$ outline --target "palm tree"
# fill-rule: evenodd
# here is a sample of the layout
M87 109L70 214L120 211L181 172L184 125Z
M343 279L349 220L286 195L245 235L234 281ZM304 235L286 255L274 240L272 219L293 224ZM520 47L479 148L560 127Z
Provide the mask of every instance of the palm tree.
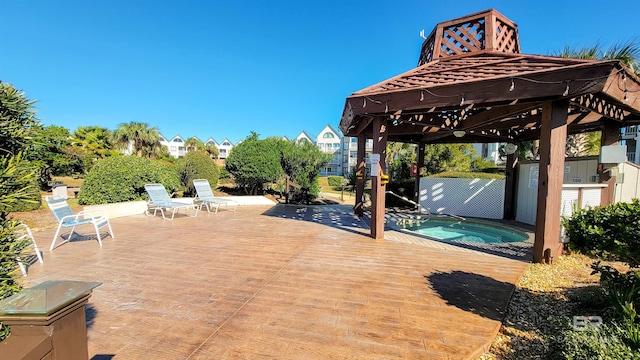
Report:
M79 126L74 132L71 141L72 146L80 148L88 154L92 154L99 158L103 158L112 154L113 150L112 151L113 146L111 142L111 132L106 128L98 126Z
M188 139L184 142L185 150L190 151L200 150L204 149L204 143L196 137L195 136Z
M630 40L629 42L616 44L607 49L603 49L599 43L589 48L571 48L567 46L561 51L553 55L561 57L572 58L602 60L619 60L637 75L640 76L640 44ZM573 134L567 137L566 156L581 156L598 154L601 134L600 132Z
M387 172L389 173L389 177L392 181L394 178L394 167L393 165L396 160L406 163L407 168L409 168L415 152L415 146L409 143L391 142L391 141L387 143L386 153L386 157L385 161L387 165Z
M112 140L115 146L122 150L130 150L139 157L157 157L162 151L162 146L160 142L160 135L158 131L155 127L149 127L147 123L134 122L127 123L122 123L118 129L113 132Z

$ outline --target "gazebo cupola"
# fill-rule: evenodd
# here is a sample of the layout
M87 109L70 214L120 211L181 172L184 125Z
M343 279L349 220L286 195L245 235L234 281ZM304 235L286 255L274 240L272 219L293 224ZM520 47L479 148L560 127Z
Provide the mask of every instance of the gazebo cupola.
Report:
M520 53L520 48L517 30L517 25L494 9L485 11L441 23L437 25L423 43L419 59L418 66L449 56L481 51L511 53Z

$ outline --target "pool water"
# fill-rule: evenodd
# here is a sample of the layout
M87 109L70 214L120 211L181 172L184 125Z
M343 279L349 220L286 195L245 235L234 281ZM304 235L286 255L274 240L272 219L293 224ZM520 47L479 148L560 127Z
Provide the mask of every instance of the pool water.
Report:
M504 225L480 223L468 220L460 221L456 219L431 219L426 221L406 222L401 222L398 225L407 230L439 240L443 240L455 242L488 243L497 243L520 242L527 240L529 236L525 233Z

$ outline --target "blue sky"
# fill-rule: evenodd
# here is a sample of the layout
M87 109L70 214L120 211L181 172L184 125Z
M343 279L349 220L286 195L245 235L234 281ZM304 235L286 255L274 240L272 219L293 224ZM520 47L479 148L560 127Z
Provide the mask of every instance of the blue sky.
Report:
M640 1L560 0L444 2L423 0L381 1L304 1L194 0L182 1L124 0L70 1L0 0L3 32L0 54L0 80L23 90L30 99L37 100L38 115L44 124L64 126L72 131L79 126L96 125L114 130L121 123L146 122L168 137L178 134L189 137L241 140L253 130L262 136L294 136L304 130L315 136L327 123L337 128L346 96L356 91L415 67L422 41L418 34L422 28L428 34L437 23L494 7L518 25L522 52L537 54L549 54L561 50L564 46L589 47L599 42L605 46L640 38L640 28L635 20L640 13Z

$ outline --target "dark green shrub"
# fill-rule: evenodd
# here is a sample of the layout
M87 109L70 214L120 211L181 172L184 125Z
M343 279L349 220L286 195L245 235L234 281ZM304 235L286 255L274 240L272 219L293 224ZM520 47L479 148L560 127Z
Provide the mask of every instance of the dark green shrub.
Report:
M610 266L601 266L599 261L593 265L594 273L600 273L600 284L609 297L610 303L612 308L624 321L635 322L637 315L637 305L640 305L640 270L636 271L632 270L625 273L620 272L616 269Z
M344 178L340 176L329 176L327 177L328 185L334 188L341 188L342 185L344 181Z
M550 353L555 355L554 358L575 360L582 359L604 359L635 360L640 359L640 353L637 348L629 345L629 333L626 327L613 324L604 324L597 329L593 328L580 331L572 330L568 330L561 334L552 345L552 350Z
M449 171L446 171L437 174L429 175L428 178L467 178L490 179L504 179L506 175L502 174L491 173L475 172Z
M82 205L103 204L146 199L146 193L143 185L150 183L158 183L163 184L169 193L175 192L180 186L180 178L176 167L163 161L131 156L115 156L99 160L86 176L79 194L78 203Z
M617 260L627 262L631 267L640 266L640 203L639 199L633 199L632 203L617 203L602 207L583 209L573 214L572 218L563 220L563 224L570 239L569 246L573 249L610 260Z
M179 169L181 182L186 189L183 195L187 197L194 197L196 193L193 183L193 179L207 179L211 187L215 190L219 179L220 171L214 160L210 158L209 154L201 150L196 151L191 151L186 154L180 163Z

